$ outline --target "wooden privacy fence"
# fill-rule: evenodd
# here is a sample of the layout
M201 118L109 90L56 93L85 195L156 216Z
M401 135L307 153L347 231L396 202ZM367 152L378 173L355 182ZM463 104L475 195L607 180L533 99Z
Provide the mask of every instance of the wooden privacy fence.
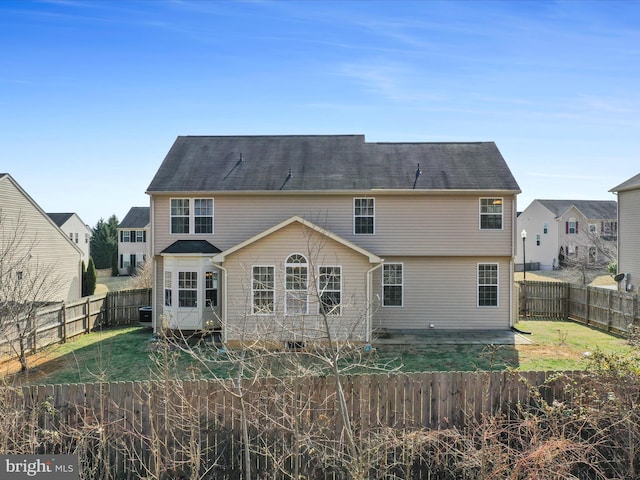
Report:
M629 334L629 325L640 326L640 315L638 295L627 292L597 287L592 287L558 282L520 281L517 284L520 316L531 317L569 319L604 330L620 334Z
M38 311L34 318L32 334L28 338L31 352L35 352L42 348L53 344L65 342L69 338L92 331L97 326L109 326L133 324L137 324L139 319L138 309L143 306L151 305L151 289L137 289L111 292L104 294L85 297L75 302L58 304ZM8 345L13 340L5 337L0 345L0 354L4 356L9 355L11 350ZM6 335L12 334L9 329Z
M58 439L68 438L76 452L88 449L95 458L81 457L81 463L104 462L110 478L239 478L245 453L241 445L250 445L252 472L272 473L267 478L281 478L272 472L297 468L304 478L317 478L318 463L329 461L319 453L327 447L326 455L337 455L345 434L336 398L335 377L300 376L286 379L251 379L238 383L207 380L99 383L27 386L14 399L16 411L24 411L33 423ZM565 371L560 378L556 372L503 372L442 372L360 375L341 377L356 440L363 445L388 428L403 432L423 429L466 428L485 415L501 413L516 419L516 405L564 398L564 382L574 374ZM274 466L276 458L291 464ZM242 441L245 424L247 439ZM372 464L381 459L371 457Z

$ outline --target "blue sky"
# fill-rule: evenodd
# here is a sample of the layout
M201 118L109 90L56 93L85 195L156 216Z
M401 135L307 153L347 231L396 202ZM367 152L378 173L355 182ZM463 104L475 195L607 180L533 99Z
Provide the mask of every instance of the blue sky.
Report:
M121 221L131 206L148 206L146 188L177 135L326 134L365 134L367 141L427 142L432 141L495 141L523 191L517 203L522 210L535 198L580 199L616 199L608 190L640 172L640 1L471 1L455 2L419 1L215 1L193 0L118 2L67 0L33 2L0 0L0 172L10 173L46 212L77 212L89 226L115 213Z

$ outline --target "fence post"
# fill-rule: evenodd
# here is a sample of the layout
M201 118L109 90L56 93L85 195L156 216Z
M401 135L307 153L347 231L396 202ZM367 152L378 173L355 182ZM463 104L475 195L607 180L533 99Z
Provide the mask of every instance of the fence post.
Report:
M612 291L608 291L607 296L607 332L611 331L612 316Z
M61 314L62 332L62 336L61 343L66 343L67 337L67 331L66 310L66 304L63 302L61 306Z

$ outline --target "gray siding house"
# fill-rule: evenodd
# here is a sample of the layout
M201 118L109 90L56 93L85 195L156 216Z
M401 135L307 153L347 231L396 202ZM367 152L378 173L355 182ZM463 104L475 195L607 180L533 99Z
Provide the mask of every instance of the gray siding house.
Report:
M625 274L623 279L620 283L620 288L637 293L640 280L640 173L609 190L617 195L618 199L618 251L617 268L619 273Z
M150 207L132 207L118 226L118 271L120 275L130 275L135 273L136 268L141 266L151 254L150 245Z
M427 331L431 329L509 329L513 320L513 263L516 245L516 197L520 190L495 143L368 143L362 135L315 136L178 136L149 186L152 248L155 269L153 314L155 330L165 328L189 330L220 329L224 340L258 338L286 342L325 337L328 331L334 339L368 341L379 331Z

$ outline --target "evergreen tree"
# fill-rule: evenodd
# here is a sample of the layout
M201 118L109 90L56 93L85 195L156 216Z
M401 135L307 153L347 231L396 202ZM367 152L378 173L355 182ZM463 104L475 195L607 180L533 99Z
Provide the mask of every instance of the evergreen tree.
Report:
M118 243L117 232L118 220L116 216L112 215L106 222L101 218L93 229L90 247L90 256L94 261L96 269L104 269L112 267L112 260L115 255L117 258L117 247Z
M81 282L81 296L83 297L87 296L86 281L86 266L84 260L82 261Z
M93 258L90 257L88 264L87 270L85 276L85 285L86 291L85 296L92 296L95 292L97 281L97 274Z

